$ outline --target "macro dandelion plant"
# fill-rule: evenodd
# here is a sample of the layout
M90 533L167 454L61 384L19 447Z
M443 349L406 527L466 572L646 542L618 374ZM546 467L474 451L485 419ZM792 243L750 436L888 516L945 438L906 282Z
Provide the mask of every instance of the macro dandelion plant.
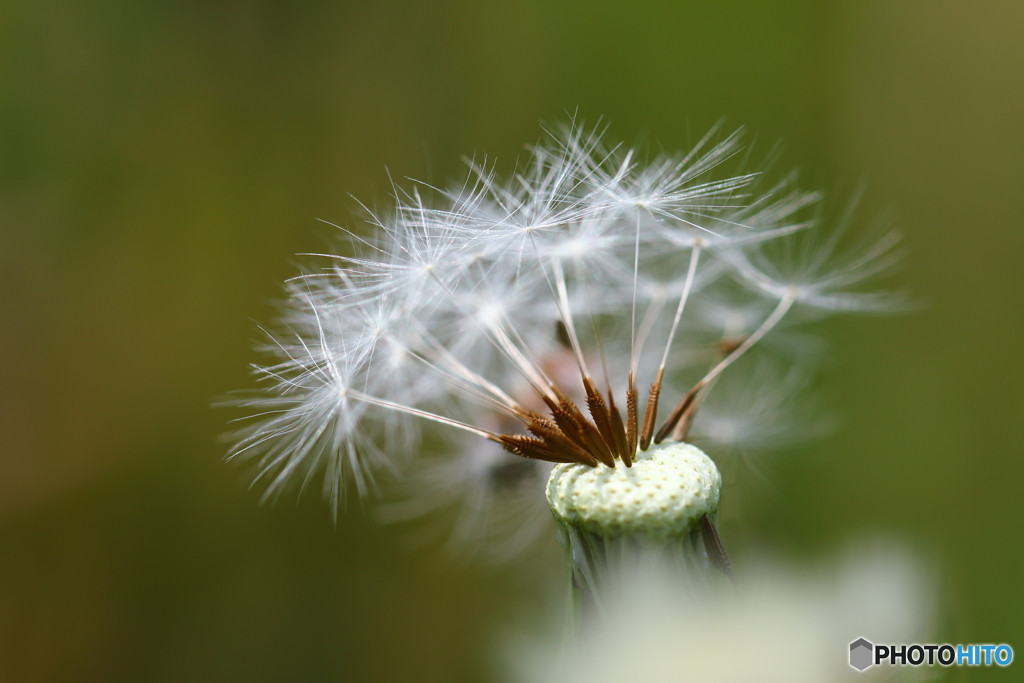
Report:
M698 438L713 453L718 441L746 447L782 438L781 412L801 385L813 340L801 325L831 313L887 310L899 297L862 287L896 258L894 234L853 245L846 229L822 222L817 193L795 190L792 175L770 184L761 173L730 173L739 163L739 135L708 134L688 154L644 161L634 151L605 143L600 136L570 125L531 150L528 162L503 178L492 165L470 162L466 181L447 190L414 183L395 191L395 206L386 213L367 212L371 230L342 230L339 253L310 256L318 265L290 282L284 317L265 345L275 360L255 369L265 388L243 402L253 411L229 457L251 461L266 498L319 485L336 513L350 487L364 496L377 490L378 472L400 475L408 496L385 507L391 518L413 517L444 506L458 509L452 535L459 542L488 535L502 557L522 553L555 517L579 581L586 580L605 543L627 536L633 543L687 547L690 558L729 572L728 559L714 529L722 481L715 461L691 443ZM735 404L708 401L710 421L702 421L700 409L724 375Z

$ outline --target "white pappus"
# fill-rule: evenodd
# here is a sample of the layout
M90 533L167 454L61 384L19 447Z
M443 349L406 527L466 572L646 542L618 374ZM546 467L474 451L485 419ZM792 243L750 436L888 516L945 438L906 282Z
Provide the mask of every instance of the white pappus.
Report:
M401 476L398 489L408 496L385 509L390 518L409 518L440 508L453 508L455 545L487 536L486 552L499 559L515 556L542 535L550 521L542 490L552 463L574 462L596 467L629 467L636 453L659 441L686 440L698 409L722 373L772 331L776 342L755 353L758 367L771 362L787 368L809 354L785 350L807 341L798 324L824 313L883 310L898 302L897 296L861 288L895 258L893 232L856 251L839 249L841 236L812 211L820 194L795 190L792 175L771 185L758 173L728 173L725 168L738 165L739 136L710 131L689 153L641 162L633 150L603 144L601 135L572 124L531 149L528 164L502 180L491 166L472 163L466 182L448 191L419 184L395 192L395 207L386 215L370 215L370 233L345 231L339 254L319 254L322 267L291 280L282 321L265 346L274 360L255 368L264 389L237 402L250 409L228 458L251 461L266 498L318 483L336 513L350 481L362 496L376 490L375 474L385 469ZM729 384L761 383L736 392L736 405L713 405L719 425L729 411L743 417L743 396L754 397L763 413L794 383L769 384L790 371L745 373L742 362ZM720 432L708 421L695 432L712 445ZM765 441L782 442L775 422Z

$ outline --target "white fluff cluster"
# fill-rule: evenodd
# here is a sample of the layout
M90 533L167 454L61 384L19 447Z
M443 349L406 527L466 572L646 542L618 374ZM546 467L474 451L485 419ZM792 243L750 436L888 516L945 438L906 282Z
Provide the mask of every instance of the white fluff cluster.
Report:
M636 399L634 387L660 386L663 405L677 405L655 439L685 440L696 411L723 371L765 336L772 340L739 364L737 379L772 376L752 369L765 363L787 367L810 355L798 324L825 313L886 310L896 298L859 287L893 260L894 235L851 247L841 230L821 226L813 207L820 195L793 189L791 176L771 185L758 173L728 174L740 149L739 136L711 132L688 153L642 162L633 150L604 146L599 135L571 126L530 151L529 163L505 179L472 161L467 181L448 191L418 185L396 192L396 206L386 215L370 215L371 231L347 232L338 255L322 255L324 267L293 279L282 324L266 348L276 359L256 369L265 391L243 402L256 414L239 435L229 458L251 459L269 498L322 480L323 492L336 511L349 480L362 495L374 489L374 473L386 468L401 474L408 497L384 509L389 518L413 517L444 506L455 511L454 537L458 543L476 536L501 536L504 554L517 554L548 521L542 486L552 462L581 461L615 465L636 442L645 396ZM550 408L565 399L589 406L582 378L600 388L620 448L613 455L528 434L551 425ZM764 385L745 393L770 407L779 402L779 393ZM766 412L737 404L725 408L737 421ZM714 445L716 430L697 416L694 431ZM736 423L726 437L741 433L746 447L758 437ZM633 389L632 414L626 396Z

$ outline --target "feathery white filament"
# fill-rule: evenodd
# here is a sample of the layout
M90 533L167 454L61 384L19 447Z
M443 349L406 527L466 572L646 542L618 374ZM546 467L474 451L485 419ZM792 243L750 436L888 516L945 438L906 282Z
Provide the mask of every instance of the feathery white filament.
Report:
M690 262L683 291L675 314L660 364L658 369L665 368L673 341L685 306L688 299L695 275L700 254L701 245L700 241L696 241L692 249L691 254Z

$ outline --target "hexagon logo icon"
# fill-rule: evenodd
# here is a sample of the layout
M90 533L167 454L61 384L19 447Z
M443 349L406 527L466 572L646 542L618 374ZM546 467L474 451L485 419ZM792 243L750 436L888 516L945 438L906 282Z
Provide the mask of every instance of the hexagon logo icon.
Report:
M862 637L850 643L849 662L850 666L862 672L873 665L873 644Z

